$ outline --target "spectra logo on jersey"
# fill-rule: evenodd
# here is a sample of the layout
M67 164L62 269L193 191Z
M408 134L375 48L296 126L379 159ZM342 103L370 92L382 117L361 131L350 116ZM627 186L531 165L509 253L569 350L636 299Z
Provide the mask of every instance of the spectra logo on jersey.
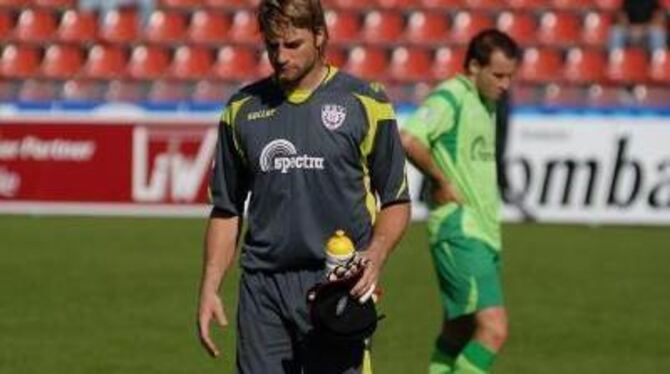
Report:
M266 145L263 149L260 156L260 167L263 172L280 171L284 174L291 169L315 169L320 170L324 169L324 158L320 157L314 157L306 155L299 155L294 145L289 141L285 139L276 139Z

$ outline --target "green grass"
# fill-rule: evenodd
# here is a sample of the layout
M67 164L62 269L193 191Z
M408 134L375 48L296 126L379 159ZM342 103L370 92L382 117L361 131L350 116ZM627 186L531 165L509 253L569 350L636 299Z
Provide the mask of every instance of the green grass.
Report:
M225 357L212 361L198 345L194 327L196 300L201 257L202 220L162 219L45 218L1 216L0 227L0 373L233 373L234 328L215 334ZM668 289L670 282L670 230L664 228L587 227L532 225L506 225L505 230L505 288L511 319L511 338L495 367L495 373L670 373L670 299ZM381 309L388 315L375 339L374 365L377 373L423 373L441 317L434 275L428 255L424 225L414 224L386 268L383 283L386 292ZM223 289L229 318L233 322L237 272L231 273Z

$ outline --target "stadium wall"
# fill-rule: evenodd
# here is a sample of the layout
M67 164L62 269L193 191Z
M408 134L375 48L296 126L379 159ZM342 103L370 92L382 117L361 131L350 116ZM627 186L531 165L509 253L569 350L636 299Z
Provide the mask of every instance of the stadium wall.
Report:
M207 212L207 181L211 158L215 149L218 110L194 110L180 111L107 105L83 110L38 110L0 107L0 213L29 214L126 215L155 216L204 216ZM512 115L506 163L509 186L505 196L504 218L510 221L533 219L544 222L640 224L670 224L670 115L663 113L612 111L608 112L552 112L521 110ZM427 211L418 198L422 180L417 171L410 167L409 172L415 219L423 219ZM403 107L398 110L400 123L412 112L413 107Z

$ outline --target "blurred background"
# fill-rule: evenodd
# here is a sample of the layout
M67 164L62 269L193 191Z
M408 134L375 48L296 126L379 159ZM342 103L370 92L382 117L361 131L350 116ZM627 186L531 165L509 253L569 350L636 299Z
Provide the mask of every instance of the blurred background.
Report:
M212 362L198 346L194 326L209 168L216 141L216 124L228 97L242 85L272 73L256 26L254 0L0 0L0 373L142 373L233 372L234 328L215 335L224 349L224 359ZM515 84L498 112L500 192L504 200L505 284L512 322L510 342L496 365L495 373L670 373L669 281L670 243L670 64L667 39L670 0L324 0L330 36L328 62L363 78L382 82L396 107L400 125L438 82L461 72L466 43L482 28L496 27L512 35L525 49ZM423 373L442 317L428 252L419 173L409 168L414 222L385 270L383 311L388 315L375 339L374 365L378 373ZM238 270L231 272L222 288L231 323L234 319Z

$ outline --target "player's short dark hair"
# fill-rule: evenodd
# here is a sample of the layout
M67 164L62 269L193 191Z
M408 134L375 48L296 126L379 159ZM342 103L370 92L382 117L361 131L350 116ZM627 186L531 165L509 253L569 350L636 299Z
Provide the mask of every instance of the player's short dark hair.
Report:
M308 29L314 33L322 32L325 37L323 47L324 49L328 39L328 33L323 8L319 0L262 0L258 8L257 17L261 33L266 37L276 35L284 28L290 25L294 27Z
M474 36L467 48L464 63L464 71L468 72L470 62L474 60L478 62L480 66L487 66L490 62L492 54L497 50L502 51L505 56L514 60L519 61L521 57L521 50L517 43L509 36L505 33L496 29L485 29Z

